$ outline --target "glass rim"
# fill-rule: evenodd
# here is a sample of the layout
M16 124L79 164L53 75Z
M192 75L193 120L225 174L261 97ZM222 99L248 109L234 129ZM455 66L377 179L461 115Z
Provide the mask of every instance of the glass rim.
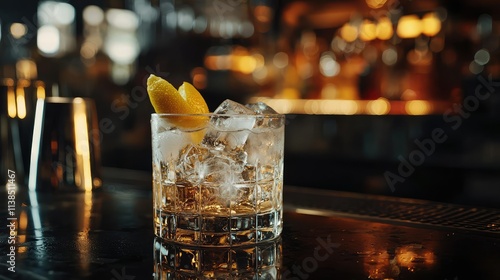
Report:
M276 113L270 114L235 114L215 113L211 113L195 114L189 113L191 114L181 113L153 113L152 112L151 117L204 117L219 116L224 117L222 116L235 117L256 117L277 118L283 118L286 116L283 114Z

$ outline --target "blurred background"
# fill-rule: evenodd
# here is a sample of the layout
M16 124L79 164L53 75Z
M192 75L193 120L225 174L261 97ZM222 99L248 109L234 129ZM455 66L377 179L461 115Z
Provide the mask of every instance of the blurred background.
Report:
M440 201L491 206L500 206L500 6L493 0L420 0L351 0L324 1L217 0L211 1L138 0L20 1L0 2L0 118L2 171L13 165L19 174L27 173L36 99L48 96L89 97L96 101L99 124L103 167L151 171L150 115L153 111L146 92L146 80L150 73L160 76L179 86L184 80L193 83L205 97L211 110L227 97L242 103L263 101L287 116L285 164L285 184L307 187L428 199Z

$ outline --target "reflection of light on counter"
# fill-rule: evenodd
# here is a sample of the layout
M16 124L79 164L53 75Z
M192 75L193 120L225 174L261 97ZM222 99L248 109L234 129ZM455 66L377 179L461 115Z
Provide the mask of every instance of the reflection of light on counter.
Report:
M387 250L382 250L384 251L368 252L364 259L364 268L367 274L369 279L394 279L389 276L398 276L399 272L398 268L393 265L392 264Z
M300 208L296 208L295 211L296 213L301 214L308 215L323 216L327 216L328 214L327 212L319 210Z
M422 24L419 18L415 15L405 15L400 18L397 27L397 31L396 29L397 35L401 38L415 38L419 36L422 32Z
M435 262L435 256L433 252L429 250L424 249L422 245L418 244L410 244L412 245L407 245L400 247L395 250L395 255L396 253L395 259L397 264L402 267L406 267L410 271L414 271L416 267L421 266L432 266Z
M89 265L91 260L90 251L90 244L89 233L93 202L92 201L92 191L85 191L83 199L84 199L83 209L81 209L83 212L81 218L81 224L80 233L77 238L76 242L78 249L80 260L80 265L82 270L88 270Z
M410 115L424 115L429 114L430 110L431 112L431 107L430 103L424 100L410 100L412 101L408 101L405 105L405 109L409 116Z
M389 102L384 98L379 98L379 99L371 101L368 102L367 107L367 112L370 114L380 115L384 115L388 113L390 111L391 107Z
M30 188L29 195L29 199L31 216L33 223L33 228L35 236L36 244L38 246L38 250L37 250L40 254L39 259L44 259L45 251L44 246L42 226L37 195L37 193Z
M26 242L26 234L25 232L28 224L28 220L26 211L22 210L19 217L19 224L18 229L19 229L17 237L18 239L17 241L20 245ZM27 246L17 246L18 250L18 253L23 253L27 251Z

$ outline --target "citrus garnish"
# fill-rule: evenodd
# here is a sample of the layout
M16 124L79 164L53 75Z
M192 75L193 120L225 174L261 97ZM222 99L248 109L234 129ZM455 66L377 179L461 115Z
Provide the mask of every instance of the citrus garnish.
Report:
M180 86L178 90L174 88L174 86L160 77L151 74L147 81L147 89L150 100L156 112L156 113L175 114L206 114L210 112L204 99L195 87L186 81ZM174 116L169 117L169 121L178 126L183 128L192 129L200 128L205 124L208 119L206 116Z

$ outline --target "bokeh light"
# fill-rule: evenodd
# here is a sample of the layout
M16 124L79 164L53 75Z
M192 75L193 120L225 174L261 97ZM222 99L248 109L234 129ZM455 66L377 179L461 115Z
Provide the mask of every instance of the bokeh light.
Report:
M400 18L397 27L397 35L401 38L415 38L419 36L422 32L422 24L419 18L415 15L405 15Z

